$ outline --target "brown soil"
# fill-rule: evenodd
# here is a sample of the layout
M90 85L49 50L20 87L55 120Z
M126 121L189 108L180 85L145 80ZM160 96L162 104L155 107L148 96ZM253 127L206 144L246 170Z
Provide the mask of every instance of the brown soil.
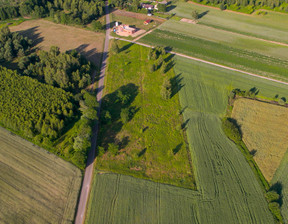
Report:
M82 54L89 60L98 66L100 65L104 42L105 33L98 33L71 26L69 26L58 24L45 20L41 19L42 20L34 20L26 21L17 26L10 27L12 32L19 31L23 35L28 37L32 39L34 44L37 48L45 50L49 50L51 46L56 46L60 47L60 50L63 51L75 49Z

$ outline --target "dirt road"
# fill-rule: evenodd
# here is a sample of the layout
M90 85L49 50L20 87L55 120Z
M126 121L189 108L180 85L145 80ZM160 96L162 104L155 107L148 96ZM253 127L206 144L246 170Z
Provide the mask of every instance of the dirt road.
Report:
M87 165L85 171L84 180L83 178L82 188L78 205L77 213L75 221L75 224L83 224L85 219L85 215L87 203L88 202L91 185L92 183L94 167L94 161L95 157L96 145L98 130L98 122L97 122L93 130L93 135L91 141L91 149L88 156L87 161ZM97 96L97 100L99 103L99 107L97 113L98 113L98 117L100 117L100 109L102 98L104 87L104 80L107 61L109 44L109 30L110 22L109 15L108 2L105 2L106 6L105 5L106 21L106 35L103 53L102 59L102 63L101 67L100 76L98 83Z

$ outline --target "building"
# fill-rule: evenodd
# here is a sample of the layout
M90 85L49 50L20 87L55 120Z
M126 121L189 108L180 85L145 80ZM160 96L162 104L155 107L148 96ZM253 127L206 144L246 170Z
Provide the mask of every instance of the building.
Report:
M154 9L154 5L142 3L141 6L141 7L146 9L149 10L153 10Z
M122 24L118 26L113 27L115 28L113 29L115 33L121 36L129 36L133 34L137 31L137 29L129 26L129 25Z
M144 20L144 25L149 25L147 24L151 23L151 20L146 20L145 22Z

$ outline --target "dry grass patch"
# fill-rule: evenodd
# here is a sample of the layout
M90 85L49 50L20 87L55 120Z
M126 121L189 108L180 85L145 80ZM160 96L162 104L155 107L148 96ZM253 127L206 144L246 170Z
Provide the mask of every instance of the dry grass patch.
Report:
M288 147L288 109L284 107L280 106L248 99L243 99L243 98L235 101L232 113L232 118L236 119L241 128L243 135L243 140L251 153L255 154L254 158L266 179L270 182L282 159Z
M72 223L74 219L74 215L76 207L78 195L81 184L81 171L71 164L46 151L19 137L14 135L2 128L0 128L0 191L0 223Z
M59 24L54 23L46 20L40 19L42 20L32 20L26 21L17 26L10 27L12 32L19 31L22 35L27 36L33 40L35 45L39 48L45 50L49 50L51 46L56 46L60 47L60 50L63 51L75 49L82 54L89 60L98 66L100 65L102 52L103 50L105 34L93 32L71 26L67 26Z

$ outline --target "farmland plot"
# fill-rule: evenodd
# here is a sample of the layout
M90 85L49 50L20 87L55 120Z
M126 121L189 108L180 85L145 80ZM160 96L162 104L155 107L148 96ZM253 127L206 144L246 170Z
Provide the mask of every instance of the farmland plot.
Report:
M266 180L270 182L282 159L288 147L288 109L282 106L242 98L235 101L231 117L236 119L241 128L243 135L243 140L249 151L254 153L254 159L261 170Z
M33 224L44 223L73 223L78 194L81 184L81 171L71 164L46 151L19 137L0 127L0 167L1 171L0 176L0 223L29 223Z
M191 19L191 10L198 10L199 13L203 15L199 20L199 24L201 24L225 30L244 34L278 42L288 43L288 28L287 24L288 16L287 14L268 11L268 14L264 16L260 16L255 14L249 15L245 15L233 12L223 11L216 8L210 7L205 6L192 3L187 3L179 1L171 12L179 16Z
M280 84L230 71L182 58L176 57L176 75L181 74L181 82L180 99L184 114L184 121L187 121L187 132L197 183L197 191L183 189L118 175L112 174L97 174L94 180L87 218L87 223L194 223L261 223L265 224L274 223L272 215L268 209L268 205L264 197L264 192L247 162L239 150L225 135L222 130L220 117L224 116L229 92L234 88L249 89L255 86L260 89L259 95L271 98L278 94L282 96L286 96L288 88ZM284 202L282 208L283 213L287 212L287 195L284 194ZM288 167L285 166L280 176L284 177ZM285 185L283 189L285 194Z
M227 34L219 32L215 32L206 28L194 27L196 25L179 22L171 21L157 29L140 39L140 41L151 45L170 46L174 51L196 57L228 66L261 75L278 79L288 80L287 70L288 68L287 51L288 47L265 43L259 40L255 40L233 34ZM237 43L241 41L241 45Z

